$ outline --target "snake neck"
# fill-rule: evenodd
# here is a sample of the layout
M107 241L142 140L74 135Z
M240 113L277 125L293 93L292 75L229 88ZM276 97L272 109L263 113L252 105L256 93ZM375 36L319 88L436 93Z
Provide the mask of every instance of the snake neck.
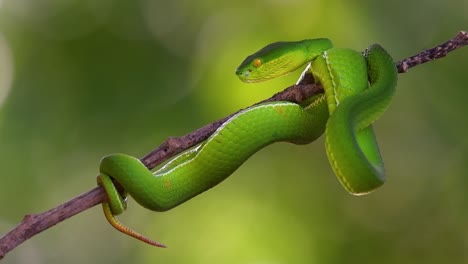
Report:
M324 38L318 38L316 39L307 39L300 41L300 42L307 54L305 59L305 63L308 63L314 60L328 50L332 49L333 48L333 44L330 39Z

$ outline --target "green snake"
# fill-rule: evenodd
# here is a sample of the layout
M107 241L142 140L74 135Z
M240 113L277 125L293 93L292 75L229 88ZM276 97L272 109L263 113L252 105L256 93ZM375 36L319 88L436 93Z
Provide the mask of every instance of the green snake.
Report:
M284 75L308 63L306 71L312 73L315 81L321 83L325 92L310 98L301 104L286 102L274 102L261 104L240 112L228 120L205 141L195 148L180 154L153 173L142 164L137 158L122 154L113 154L105 157L101 160L98 184L103 186L109 199L102 204L105 215L109 222L118 230L152 245L163 247L165 246L129 229L116 220L115 216L125 211L127 194L131 195L140 205L151 210L160 212L169 210L222 182L258 150L274 142L285 141L297 144L306 144L312 142L325 132L326 151L332 168L337 177L346 190L355 195L366 194L383 184L385 179L383 164L373 130L372 124L387 108L395 91L397 79L397 70L391 57L380 45L372 45L363 53L347 49L333 48L330 40L322 38L304 40L296 42L278 42L270 44L245 59L236 70L237 75L243 82L260 82Z

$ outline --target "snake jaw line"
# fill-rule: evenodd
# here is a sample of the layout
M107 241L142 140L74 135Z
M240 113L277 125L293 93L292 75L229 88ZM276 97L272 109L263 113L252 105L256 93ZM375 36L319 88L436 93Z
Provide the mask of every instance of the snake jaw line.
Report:
M295 85L299 85L302 81L307 73L310 71L311 63L310 61L302 72Z

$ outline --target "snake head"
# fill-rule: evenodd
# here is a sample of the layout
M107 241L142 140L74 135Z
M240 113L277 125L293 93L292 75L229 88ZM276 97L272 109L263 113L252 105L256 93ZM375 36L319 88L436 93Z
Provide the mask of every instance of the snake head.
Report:
M244 82L260 82L284 75L296 69L305 63L305 62L299 58L304 57L302 50L297 48L290 48L293 46L297 46L297 42L276 42L266 46L255 53L247 57L236 70L236 75Z
M255 70L262 65L262 61L260 58L256 58L251 61L244 61L236 70L236 75L244 82L254 82L259 79L257 78L252 79L252 71L253 73L253 77L255 77L255 73L259 71Z
M297 69L303 65L311 61L317 56L325 50L330 48L332 45L328 39L309 39L295 42L276 42L268 45L246 58L236 70L236 75L244 82L259 82L271 79L284 75Z

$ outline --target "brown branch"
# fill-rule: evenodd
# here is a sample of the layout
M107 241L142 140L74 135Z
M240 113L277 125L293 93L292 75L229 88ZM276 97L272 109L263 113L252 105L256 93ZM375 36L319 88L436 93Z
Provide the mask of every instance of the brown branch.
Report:
M58 206L40 214L29 214L24 217L21 223L9 232L0 238L0 260L10 251L31 237L61 222L66 219L105 201L106 195L102 188L97 187L92 190L78 196Z
M51 227L76 214L86 210L106 200L107 198L102 188L96 187L90 191L74 198L48 211L38 214L26 215L20 224L0 238L0 259L2 259L5 255L23 242L35 235ZM198 144L205 140L222 124L238 112L233 114L205 126L193 132L181 137L170 137L158 147L140 160L149 168L153 168L173 156ZM466 31L461 31L452 39L442 44L396 63L399 74L406 72L411 68L432 60L444 57L450 52L463 46L468 45L468 35ZM266 102L277 101L287 101L299 103L312 96L323 92L321 85L313 83L313 78L307 74L300 84L291 86L269 98L254 105Z
M454 50L462 47L468 44L468 33L465 31L460 31L455 37L442 44L430 49L425 50L415 55L400 61L396 65L399 73L403 73L407 72L410 68L433 60L445 57L448 53Z

